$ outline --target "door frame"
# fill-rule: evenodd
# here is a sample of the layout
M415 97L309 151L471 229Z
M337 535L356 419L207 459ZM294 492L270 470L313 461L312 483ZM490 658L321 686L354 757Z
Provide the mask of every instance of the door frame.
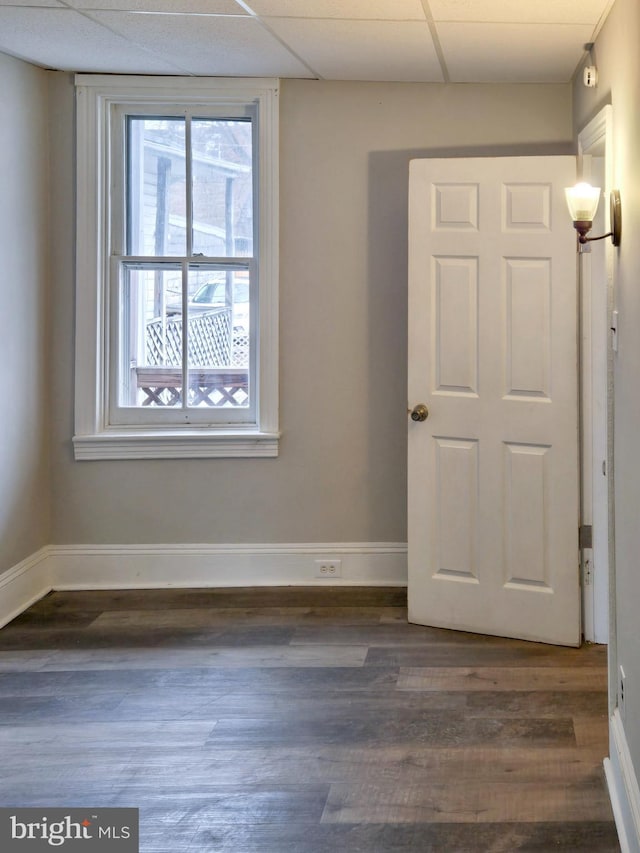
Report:
M591 245L592 251L578 253L578 266L580 294L581 472L581 524L592 526L593 541L608 542L607 547L599 549L594 562L594 548L584 547L581 554L582 578L583 634L586 641L614 645L609 631L615 627L615 619L611 609L615 601L613 593L614 564L613 515L614 488L613 445L613 353L611 331L604 347L602 336L593 335L592 288L606 288L607 329L614 306L614 249L609 240ZM606 200L613 186L613 117L611 105L606 105L578 134L578 174L588 180L592 174L603 186ZM607 204L602 204L595 227L599 234L609 229ZM596 405L596 397L606 383L606 406ZM606 467L606 483L602 486L602 462Z

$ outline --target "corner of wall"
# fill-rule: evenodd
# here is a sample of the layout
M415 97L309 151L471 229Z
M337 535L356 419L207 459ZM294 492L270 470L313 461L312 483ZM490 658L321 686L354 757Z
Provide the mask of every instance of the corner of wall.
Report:
M52 590L49 559L50 555L48 547L44 547L26 559L22 561L0 575L0 627L5 625L45 595Z

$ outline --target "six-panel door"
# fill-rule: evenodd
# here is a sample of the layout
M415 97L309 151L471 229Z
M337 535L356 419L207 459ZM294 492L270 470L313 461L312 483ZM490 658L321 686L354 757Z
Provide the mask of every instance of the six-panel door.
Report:
M409 619L422 624L572 645L580 643L578 520L577 288L574 233L564 204L563 188L575 181L575 160L572 156L418 160L411 162L409 234L409 406L426 403L430 415L424 423L409 421Z

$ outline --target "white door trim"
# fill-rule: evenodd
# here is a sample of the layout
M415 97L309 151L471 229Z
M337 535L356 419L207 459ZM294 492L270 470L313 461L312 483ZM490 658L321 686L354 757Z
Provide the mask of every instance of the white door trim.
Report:
M606 287L606 311L609 319L613 308L613 247L609 240L602 244L593 244L593 252L579 255L579 269L581 292L581 418L582 454L582 524L593 525L595 550L583 550L583 630L585 641L608 643L610 621L609 602L613 597L609 588L613 565L613 440L612 353L610 336L603 350L602 335L594 334L594 323L598 318L592 314L592 304L598 311L598 292L591 288ZM602 228L608 231L608 206L606 201L613 186L612 106L606 105L578 134L579 174L589 179L594 166L594 177L603 182L604 202L599 213ZM606 406L599 405L606 384ZM602 462L606 465L606 484L602 480ZM609 544L597 549L597 538ZM594 157L598 158L600 165L596 168Z

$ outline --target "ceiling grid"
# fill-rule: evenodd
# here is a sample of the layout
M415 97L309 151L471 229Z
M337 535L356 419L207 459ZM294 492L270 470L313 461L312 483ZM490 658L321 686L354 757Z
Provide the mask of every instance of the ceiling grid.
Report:
M82 72L316 78L334 80L372 80L419 82L569 82L584 55L584 44L594 40L614 0L536 0L535 4L516 0L0 0L0 50L46 68Z

